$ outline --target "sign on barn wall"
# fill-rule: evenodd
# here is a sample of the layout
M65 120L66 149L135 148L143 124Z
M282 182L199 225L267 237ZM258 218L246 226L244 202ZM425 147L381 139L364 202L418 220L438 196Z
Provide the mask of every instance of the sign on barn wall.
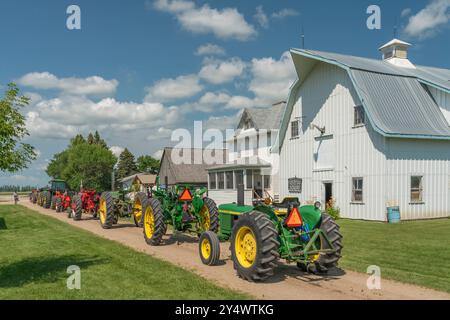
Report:
M294 177L296 178L289 178L288 181L288 189L289 193L301 193L302 191L302 179L298 178Z

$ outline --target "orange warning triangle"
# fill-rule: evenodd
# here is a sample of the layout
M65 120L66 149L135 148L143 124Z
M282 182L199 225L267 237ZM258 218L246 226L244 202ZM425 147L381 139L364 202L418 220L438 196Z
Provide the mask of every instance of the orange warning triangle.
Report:
M185 189L181 195L179 199L181 201L190 201L192 200L192 196L189 190L187 189Z
M289 216L286 221L286 225L289 227L299 227L303 225L302 219L298 210L298 208L294 207L291 212Z

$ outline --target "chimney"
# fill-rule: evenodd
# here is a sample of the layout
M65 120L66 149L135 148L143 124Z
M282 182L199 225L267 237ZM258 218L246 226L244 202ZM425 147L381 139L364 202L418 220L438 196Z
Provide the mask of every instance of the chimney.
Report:
M408 60L408 48L412 45L408 43L397 39L393 39L378 49L381 51L383 61L390 63L399 67L410 68L415 68L413 64Z

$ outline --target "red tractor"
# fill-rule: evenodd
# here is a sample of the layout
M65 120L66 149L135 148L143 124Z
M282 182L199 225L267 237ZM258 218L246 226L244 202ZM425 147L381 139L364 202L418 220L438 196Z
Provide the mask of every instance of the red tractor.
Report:
M80 221L83 213L90 214L95 218L93 219L97 218L97 214L100 197L100 194L93 190L87 191L85 190L72 197L71 206L71 210L69 210L68 217L72 219L76 221Z
M60 191L56 192L52 200L51 207L51 209L56 210L56 212L60 213L61 212L65 212L71 209L71 196L73 196L73 193L69 192L58 192Z

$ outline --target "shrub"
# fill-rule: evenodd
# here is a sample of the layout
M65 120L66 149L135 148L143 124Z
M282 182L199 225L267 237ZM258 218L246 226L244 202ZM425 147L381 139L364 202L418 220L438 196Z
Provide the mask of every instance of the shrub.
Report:
M335 206L335 201L332 197L332 199L330 199L326 205L326 213L331 216L334 220L338 220L340 217L340 208Z

